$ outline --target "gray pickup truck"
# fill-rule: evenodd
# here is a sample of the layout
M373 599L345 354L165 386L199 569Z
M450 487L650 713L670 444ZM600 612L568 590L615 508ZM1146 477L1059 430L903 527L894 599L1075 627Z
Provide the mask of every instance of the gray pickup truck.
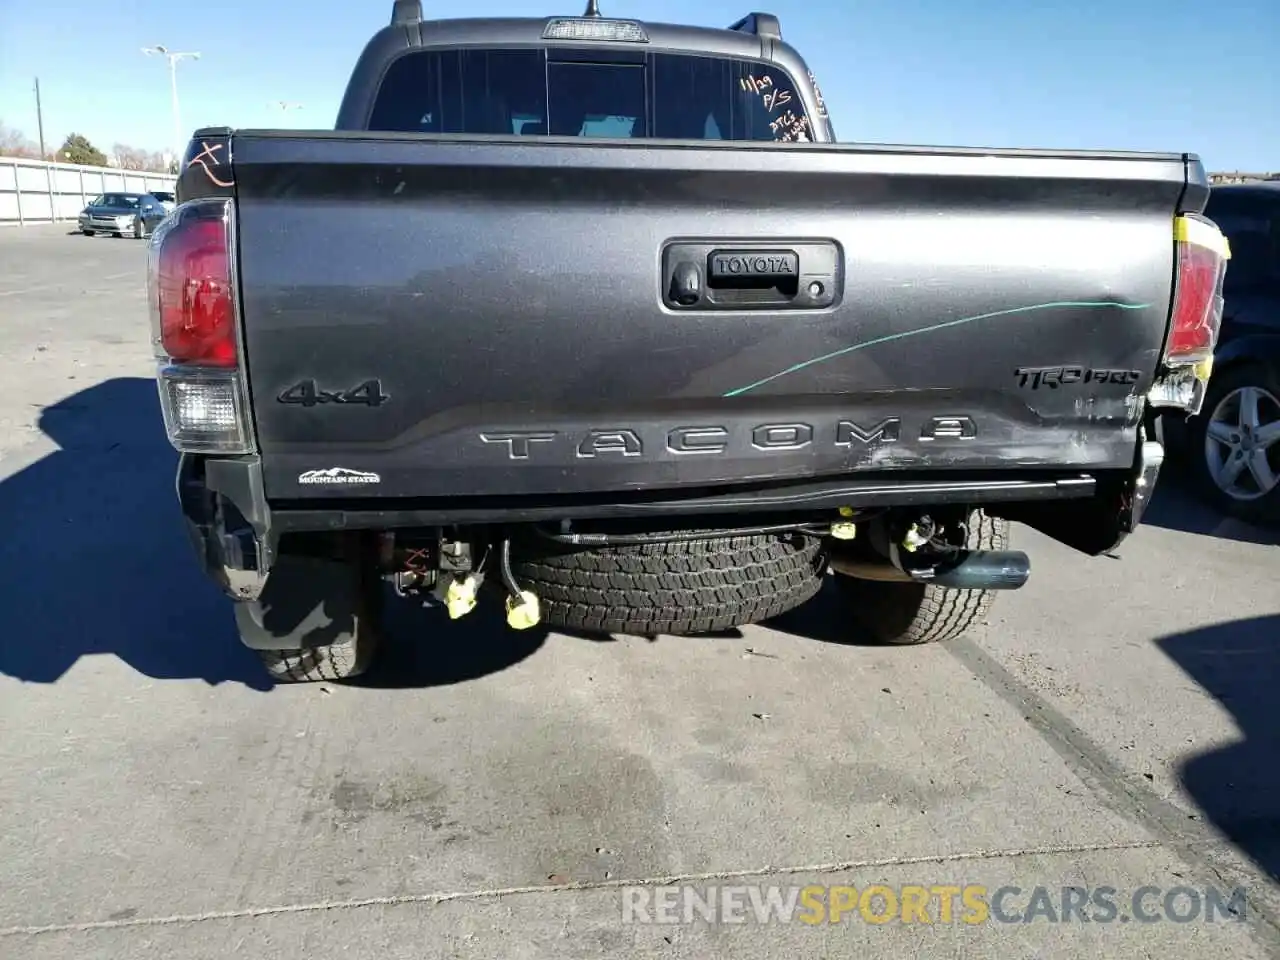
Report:
M390 22L362 50L332 131L197 130L183 160L177 206L149 243L149 285L160 398L169 438L181 454L177 494L200 562L233 600L241 638L282 682L355 676L376 650L383 599L413 594L459 618L492 594L512 626L645 635L706 633L769 619L808 602L830 580L846 602L849 635L903 645L952 638L983 617L995 592L1024 584L1030 560L1007 544L1010 522L1023 522L1090 556L1110 551L1138 525L1162 461L1161 422L1200 410L1219 324L1227 244L1203 211L1209 183L1196 155L839 144L816 80L771 15L755 13L723 30L640 22L599 15L424 21L417 0L397 0Z

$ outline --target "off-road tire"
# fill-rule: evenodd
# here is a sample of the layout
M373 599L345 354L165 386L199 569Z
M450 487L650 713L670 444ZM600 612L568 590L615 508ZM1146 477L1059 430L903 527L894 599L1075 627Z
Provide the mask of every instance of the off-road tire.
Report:
M913 645L952 640L964 634L969 628L985 619L995 598L996 591L949 588L920 583L868 580L837 574L836 581L843 593L853 618L868 630L877 642L893 645ZM970 512L964 546L971 550L1003 550L1008 548L1008 521L989 517L979 510Z
M367 670L381 642L382 586L375 572L355 563L283 555L278 558L259 601L235 602L235 617L241 640L257 654L269 675L278 684L352 679Z
M370 645L361 638L351 643L323 645L293 650L264 650L256 651L264 667L273 680L278 683L314 682L327 680L334 681L356 677L366 671L371 657Z
M710 633L775 617L807 602L820 590L828 561L819 538L797 534L736 536L627 545L575 547L542 540L522 543L511 564L521 587L538 595L547 626L584 631L648 636Z

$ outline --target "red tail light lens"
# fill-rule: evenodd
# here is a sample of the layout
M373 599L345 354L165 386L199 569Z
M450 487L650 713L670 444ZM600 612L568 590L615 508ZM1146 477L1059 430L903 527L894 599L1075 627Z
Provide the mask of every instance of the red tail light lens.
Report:
M156 355L160 403L168 437L174 448L182 452L245 454L255 449L247 392L238 358L237 308L232 279L233 207L230 200L219 198L188 201L179 206L158 226L149 245L147 275L153 348Z
M221 202L208 206L179 212L171 223L157 232L153 240L153 309L157 311L159 346L172 362L214 367L234 367L237 362L236 332L226 207Z
M1222 285L1230 253L1226 239L1212 222L1202 217L1182 216L1175 221L1175 237L1178 268L1170 333L1165 360L1179 364L1194 363L1212 356L1220 326L1223 306Z

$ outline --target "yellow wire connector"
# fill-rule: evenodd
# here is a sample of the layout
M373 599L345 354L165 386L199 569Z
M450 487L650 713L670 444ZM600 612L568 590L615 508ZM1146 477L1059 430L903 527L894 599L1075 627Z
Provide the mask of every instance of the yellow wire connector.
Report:
M908 552L914 552L921 546L928 542L928 538L922 535L919 530L918 525L913 523L908 529L901 544L902 548Z
M539 623L541 618L538 598L531 592L526 590L521 592L519 597L508 596L506 603L508 625L514 629L521 630L531 627Z
M841 517L850 518L855 517L855 511L853 507L849 506L842 506L838 508L838 512Z
M475 576L469 575L463 579L453 579L446 592L445 603L450 619L457 619L472 611L477 604L478 581Z

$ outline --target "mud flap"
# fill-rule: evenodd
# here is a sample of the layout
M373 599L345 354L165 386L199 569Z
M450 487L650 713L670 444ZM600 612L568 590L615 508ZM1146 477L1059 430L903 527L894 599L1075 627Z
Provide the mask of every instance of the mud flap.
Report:
M285 554L278 558L257 600L236 602L235 616L242 642L252 650L293 650L336 644L353 644L356 640L361 612L360 570L352 564L341 561Z

